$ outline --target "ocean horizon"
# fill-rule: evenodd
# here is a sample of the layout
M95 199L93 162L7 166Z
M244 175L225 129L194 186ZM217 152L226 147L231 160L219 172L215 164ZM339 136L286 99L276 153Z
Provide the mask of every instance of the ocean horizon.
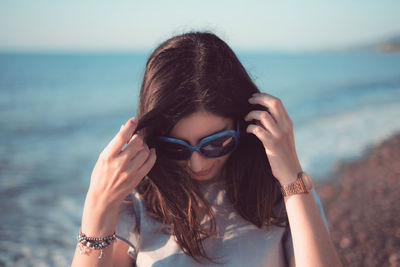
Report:
M70 265L79 228L84 198L89 184L91 172L99 154L126 121L136 114L140 86L148 53L0 53L0 196L3 215L0 219L0 266L63 266ZM240 52L238 56L259 89L280 98L283 102L294 124L296 147L302 166L315 180L320 181L330 176L340 162L356 159L364 154L369 147L386 139L400 131L400 54L365 51L343 51L339 52L298 53L270 52Z

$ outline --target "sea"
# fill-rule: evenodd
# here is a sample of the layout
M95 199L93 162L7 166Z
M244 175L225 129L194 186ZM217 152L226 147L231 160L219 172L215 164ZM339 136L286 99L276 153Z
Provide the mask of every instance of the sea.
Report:
M150 53L4 53L0 55L0 266L70 266L80 225L82 209L92 170L101 151L129 118L136 115L139 91L146 61ZM315 181L326 179L343 162L361 157L371 146L384 140L400 131L400 54L371 51L348 51L296 53L280 52L247 52L238 52L239 58L260 90L273 95L281 99L293 121L297 152L304 170L308 171Z

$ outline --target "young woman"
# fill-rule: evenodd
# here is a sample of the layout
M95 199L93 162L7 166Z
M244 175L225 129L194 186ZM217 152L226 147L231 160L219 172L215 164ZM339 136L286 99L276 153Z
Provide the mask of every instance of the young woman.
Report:
M276 97L260 92L228 45L212 33L187 33L170 39L160 45L152 54L148 60L141 89L137 118L132 118L125 124L102 152L94 168L83 212L81 230L72 266L294 266L341 266L323 219L323 211L318 209L319 199L313 190L311 181L300 165L295 149L292 123L281 101Z

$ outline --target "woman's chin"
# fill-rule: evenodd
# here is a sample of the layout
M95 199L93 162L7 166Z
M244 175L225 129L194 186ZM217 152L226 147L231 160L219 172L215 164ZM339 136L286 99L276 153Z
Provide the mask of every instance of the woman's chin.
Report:
M192 179L199 181L208 181L213 179L215 175L213 172L214 168L212 166L210 169L205 172L201 173L195 173L192 171L190 171L190 176L191 174Z
M211 174L205 175L199 175L191 174L192 179L200 181L207 181L213 179L213 176Z
M209 183L218 181L221 178L220 175L213 172L212 172L207 175L202 176L198 176L191 174L192 179L193 179L201 183Z

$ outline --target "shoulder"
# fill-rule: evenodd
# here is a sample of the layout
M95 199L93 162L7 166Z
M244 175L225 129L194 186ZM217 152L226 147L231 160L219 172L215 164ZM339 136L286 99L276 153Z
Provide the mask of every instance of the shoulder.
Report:
M313 189L312 192L312 194L314 198L316 204L319 212L324 222L326 228L329 234L330 232L330 231L327 220L324 210L323 206L319 197L315 189Z
M115 231L118 238L124 241L130 245L128 241L132 238L133 233L139 234L140 232L141 219L143 216L142 214L144 209L142 200L138 192L134 191L128 195L120 205L119 208L117 220L116 231Z
M119 207L119 215L118 219L127 220L131 220L136 217L140 216L140 214L142 211L143 201L139 193L135 191L133 191L133 192L126 196L124 200L121 203Z

